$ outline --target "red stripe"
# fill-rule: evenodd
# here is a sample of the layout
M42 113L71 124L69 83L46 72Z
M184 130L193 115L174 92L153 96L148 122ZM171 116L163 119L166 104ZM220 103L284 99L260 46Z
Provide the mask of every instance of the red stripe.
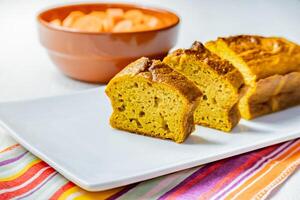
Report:
M58 190L56 191L50 199L51 200L56 200L66 191L71 188L75 186L75 184L69 181L70 182L68 182L64 185Z
M29 184L24 187L17 190L11 192L7 192L2 194L0 194L0 199L10 199L14 197L19 196L25 193L26 193L31 190L37 186L42 182L48 177L52 174L56 172L55 171L53 168L49 168L46 170L38 177Z
M6 189L14 187L23 183L30 179L35 174L42 169L48 166L46 163L41 161L37 163L32 166L20 176L13 180L7 181L0 181L0 189Z
M251 157L242 165L234 170L224 177L224 178L228 179L227 178L231 180L242 172L244 171L256 162L262 158L266 155L270 154L272 152L279 147L277 146L272 146L268 148L263 149L258 152L255 152L255 154L251 155ZM249 154L251 154L250 152Z

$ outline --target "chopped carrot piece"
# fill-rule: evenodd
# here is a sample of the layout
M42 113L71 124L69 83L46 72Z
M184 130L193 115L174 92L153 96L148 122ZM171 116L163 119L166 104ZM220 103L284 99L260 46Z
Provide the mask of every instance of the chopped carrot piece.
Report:
M89 15L86 15L76 20L73 25L72 28L83 31L92 32L98 32L102 31L103 23L102 25L102 20L97 17Z
M56 26L61 26L61 20L59 19L55 19L51 21L50 20L50 24Z
M62 25L65 27L71 27L76 20L81 17L85 16L85 14L83 12L79 11L74 11L70 13L63 21Z
M133 19L137 17L141 17L145 14L142 13L142 11L136 9L132 9L127 11L124 13L124 18L129 19Z
M93 12L89 13L89 15L98 17L102 19L106 18L107 16L105 12L103 11L91 11Z
M144 15L141 11L136 9L131 9L133 10L129 10L125 12L124 17L126 19L128 19L132 21L135 25L143 23L143 19Z
M108 16L113 18L115 21L116 22L117 22L123 19L124 13L124 11L122 9L118 8L110 8L106 10L106 12Z
M103 30L106 32L108 32L112 30L114 26L114 22L113 18L109 17L107 17L102 20L103 26Z
M159 20L155 17L151 17L147 23L147 24L150 28L154 28L158 26L159 22Z
M112 31L115 32L126 32L131 31L131 30L133 26L133 22L129 20L123 20L119 22L118 22L114 27Z

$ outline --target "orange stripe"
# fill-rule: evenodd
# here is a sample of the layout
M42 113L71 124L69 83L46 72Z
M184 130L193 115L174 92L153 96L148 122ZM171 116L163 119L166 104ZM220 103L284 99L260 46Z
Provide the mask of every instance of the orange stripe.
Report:
M281 173L276 179L264 188L261 191L257 192L257 194L255 198L260 199L262 199L267 194L280 184L284 182L297 168L300 164L300 159L296 160L298 161L292 163L283 171Z
M289 164L296 160L300 158L300 153L294 152L286 159L287 160L281 161L278 165L278 161L272 161L272 166L269 167L275 166L269 171L264 176L259 179L259 184L254 184L252 185L244 191L237 197L240 199L244 199L248 197L252 197L251 198L256 195L258 191L262 189L262 186L265 186L269 184L277 178L277 176L279 176L281 172L289 166Z
M8 181L0 181L0 189L6 189L14 187L23 183L30 179L32 176L43 168L48 166L47 164L41 161L40 162L35 164L32 166L26 171L21 175L15 179Z
M45 170L39 177L34 180L29 184L24 187L17 190L11 192L7 192L2 194L0 194L0 199L10 199L14 197L19 196L25 193L26 193L31 190L38 186L41 182L51 175L51 174L56 173L54 169L52 168L48 168L50 169Z
M66 191L73 187L75 187L75 184L69 181L70 182L68 182L64 185L58 190L54 193L50 199L51 200L56 200Z
M264 173L272 167L272 165L276 164L286 157L290 153L299 147L298 143L297 141L294 145L290 146L288 150L287 150L283 153L279 155L275 158L269 162L262 168L259 171L255 172L255 174L234 190L231 191L225 198L231 200L235 195L236 194L243 190L246 187L254 181ZM271 181L264 177L262 178L269 183ZM252 197L249 194L248 199ZM261 181L260 184L256 184L262 186ZM272 169L271 171L273 171Z
M17 144L13 145L4 149L0 151L0 153L4 153L5 152L13 149L20 146L20 144Z

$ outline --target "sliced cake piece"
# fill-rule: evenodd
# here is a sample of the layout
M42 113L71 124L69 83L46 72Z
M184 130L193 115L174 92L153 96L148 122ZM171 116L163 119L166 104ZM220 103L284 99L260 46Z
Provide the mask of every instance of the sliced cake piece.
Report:
M198 88L190 81L182 75L175 71L165 64L159 61L152 61L147 58L141 58L126 67L110 81L106 88L106 93L110 99L113 108L113 112L110 119L110 123L112 127L144 135L166 139L170 139L178 143L183 142L190 134L194 129L193 113L197 105L202 94Z
M285 39L274 37L266 37L246 35L241 35L225 38L219 38L215 41L208 42L206 46L208 49L221 57L231 62L243 75L246 84L243 90L243 94L239 104L239 109L243 118L250 119L269 113L277 111L300 103L300 92L299 88L300 84L300 46Z
M237 108L237 104L239 99L239 89L243 83L243 78L239 71L235 68L227 61L222 59L208 50L199 42L195 42L190 49L180 49L173 52L166 57L163 62L168 64L172 68L181 73L196 84L198 88L202 91L203 95L197 108L194 115L194 120L196 124L198 124L225 131L229 131L240 121L240 115Z

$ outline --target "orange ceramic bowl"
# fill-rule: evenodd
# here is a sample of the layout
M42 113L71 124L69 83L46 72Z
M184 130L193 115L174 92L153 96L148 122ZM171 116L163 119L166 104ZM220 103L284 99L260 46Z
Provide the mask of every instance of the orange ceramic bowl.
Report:
M66 75L72 78L83 81L97 83L106 83L117 73L129 63L143 56L151 58L159 59L163 58L176 43L178 34L179 17L173 13L165 10L129 4L118 4L97 3L93 4L87 4L69 5L52 8L42 12L38 16L38 27L40 42L46 48L51 59ZM165 21L166 25L158 29L138 32L121 32L117 33L103 32L85 32L75 31L49 25L50 20L58 19L63 20L71 11L80 11L87 13L94 11L102 11L108 8L121 8L125 11L131 9L140 9L145 13L155 16L160 19Z

